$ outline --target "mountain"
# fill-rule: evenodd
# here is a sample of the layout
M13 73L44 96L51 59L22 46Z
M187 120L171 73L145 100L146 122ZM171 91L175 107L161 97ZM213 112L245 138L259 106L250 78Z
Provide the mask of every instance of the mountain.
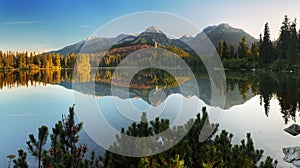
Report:
M160 30L156 27L152 26L148 28L143 32L141 33L140 34L130 41L127 41L127 43L122 43L124 44L120 46L128 45L143 44L153 44L156 42L160 44L161 45L171 45L171 39L170 39Z
M115 45L111 48L120 48L120 50L125 47L140 45L144 45L146 44L150 46L155 46L155 44L156 44L162 47L170 46L174 46L176 48L180 50L184 50L186 52L191 53L192 51L192 49L180 39L171 39L166 36L163 32L156 27L152 26L151 26L137 36L128 36L120 41Z
M237 50L237 48L241 39L245 36L247 40L247 43L250 47L253 42L257 41L257 39L256 39L244 31L244 30L231 27L229 24L223 23L216 26L212 26L206 27L203 31L209 38L216 47L218 47L219 40L226 41L228 45L233 44ZM195 37L199 36L199 34Z
M184 35L180 38L178 39L184 42L191 40L193 37L191 35L187 34Z
M156 43L161 46L174 46L185 51L189 53L193 53L193 51L189 46L195 45L195 47L202 46L199 48L204 49L210 50L212 49L207 49L209 45L207 42L207 36L211 41L215 47L218 47L219 40L226 41L228 45L233 44L237 50L239 43L244 35L247 39L247 42L249 46L255 41L257 41L256 39L244 31L244 30L231 27L229 24L222 23L216 26L209 26L205 28L202 32L193 37L189 35L185 35L178 39L171 39L166 36L158 27L152 26L148 28L143 32L137 35L129 35L121 34L115 37L108 38L100 37L96 37L84 40L75 44L68 46L53 52L63 54L84 52L89 53L103 52L109 49L108 47L114 46L112 48L126 47L140 44L152 46Z
M156 27L155 26L151 26L145 30L145 32L158 33L164 33Z
M125 40L127 38L132 36L129 35L121 34L119 35L111 38L99 37L95 37L84 40L79 42L72 45L67 46L59 50L53 51L50 52L59 53L63 55L66 55L70 53L78 53L83 52L90 53L94 53L106 51L108 48L109 47L118 42L121 40Z
M125 42L134 40L138 35L129 35L125 37L117 42L117 44L120 44Z
M49 53L53 53L52 52L56 53L60 53L62 55L66 55L70 53L79 53L82 47L84 46L85 42L86 41L80 41L80 42L70 45L58 50L54 51L50 51Z

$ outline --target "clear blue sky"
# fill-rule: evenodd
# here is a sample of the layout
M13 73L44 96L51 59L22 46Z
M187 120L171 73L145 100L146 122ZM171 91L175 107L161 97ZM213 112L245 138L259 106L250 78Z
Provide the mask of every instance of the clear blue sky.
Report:
M264 23L268 21L271 27L272 38L277 38L281 22L285 14L292 18L296 17L300 18L300 0L294 0L278 1L272 0L255 0L249 1L229 0L223 1L203 0L135 0L137 1L129 0L0 0L0 50L18 50L41 51L47 51L60 48L82 40L94 33L96 29L111 20L120 16L135 12L150 11L156 11L169 12L183 17L188 19L194 23L201 29L209 25L215 25L225 22L235 27L243 29L252 35L257 38L263 29Z

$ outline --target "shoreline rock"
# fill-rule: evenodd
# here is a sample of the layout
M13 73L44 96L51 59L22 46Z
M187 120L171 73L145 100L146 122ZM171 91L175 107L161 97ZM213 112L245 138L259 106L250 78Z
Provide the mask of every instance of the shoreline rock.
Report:
M283 159L285 162L292 163L294 166L299 167L300 167L300 146L295 146L297 147L291 147L283 148L282 150L284 154L285 155Z
M298 136L296 135L300 134L300 126L297 124L292 124L292 125L284 129L284 131L285 131L290 134L294 136Z

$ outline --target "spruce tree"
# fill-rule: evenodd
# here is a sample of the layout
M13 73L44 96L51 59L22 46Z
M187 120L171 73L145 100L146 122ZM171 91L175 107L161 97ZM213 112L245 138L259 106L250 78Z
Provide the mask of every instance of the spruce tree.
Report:
M260 61L262 64L262 66L266 66L273 61L274 61L272 57L273 53L272 51L273 49L272 43L270 39L270 32L268 23L266 23L264 29L264 34L263 39L261 43L260 48L261 53L260 54Z
M281 62L285 59L287 58L287 52L289 43L290 35L290 23L289 19L287 15L286 16L285 14L284 19L282 23L281 30L280 34L278 47L279 53L279 59Z
M288 64L290 69L292 69L292 67L296 62L297 43L297 37L296 22L296 18L292 23L291 27L290 28L290 34L287 53L287 58Z

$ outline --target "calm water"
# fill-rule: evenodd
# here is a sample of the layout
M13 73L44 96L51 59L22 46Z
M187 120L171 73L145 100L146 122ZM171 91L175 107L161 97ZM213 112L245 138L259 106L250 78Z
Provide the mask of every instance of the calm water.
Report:
M95 101L106 119L114 128L118 129L129 126L132 121L121 115L115 101L122 103L122 107L127 110L132 110L132 104L137 112L141 112L146 111L153 107L162 111L161 118L168 118L172 122L176 116L181 105L187 112L192 110L194 104L198 104L200 107L207 106L211 122L220 122L219 130L225 129L234 134L234 143L239 143L242 138L245 138L247 132L251 133L255 143L256 148L260 148L264 150L264 156L270 155L279 161L279 167L292 167L292 165L286 163L282 160L283 156L282 149L284 147L300 145L300 136L293 137L282 130L294 123L299 123L299 106L300 92L298 84L300 79L291 74L236 73L227 73L227 87L220 90L220 95L226 94L226 103L224 108L209 106L210 95L210 82L208 77L200 73L196 75L200 96L196 97L189 93L180 94L179 85L189 84L189 77L182 77L182 83L165 82L163 81L155 85L146 79L145 75L137 76L131 84L129 98L125 99L112 96L109 83L111 71L107 70L103 70L97 74L96 86L89 89L90 83L95 83L88 80L94 77L82 78L87 87L80 88L76 90L72 90L72 72L67 71L59 72L40 71L34 72L26 72L0 73L0 122L2 126L0 128L1 133L0 144L0 167L7 167L7 161L6 156L9 154L16 154L19 148L27 149L25 143L28 139L30 133L36 133L39 126L46 125L51 129L57 121L61 119L61 115L67 113L69 106L76 102L77 96L74 101L74 95L80 95L81 99ZM163 89L164 96L159 100L153 100L149 99L149 94L158 87ZM83 130L81 135L83 143L89 143L91 150L101 151ZM157 77L163 76L165 79L169 79L169 75L163 75L156 73ZM155 112L148 112L148 118L155 116ZM119 90L125 92L121 87ZM147 82L140 82L141 79Z

